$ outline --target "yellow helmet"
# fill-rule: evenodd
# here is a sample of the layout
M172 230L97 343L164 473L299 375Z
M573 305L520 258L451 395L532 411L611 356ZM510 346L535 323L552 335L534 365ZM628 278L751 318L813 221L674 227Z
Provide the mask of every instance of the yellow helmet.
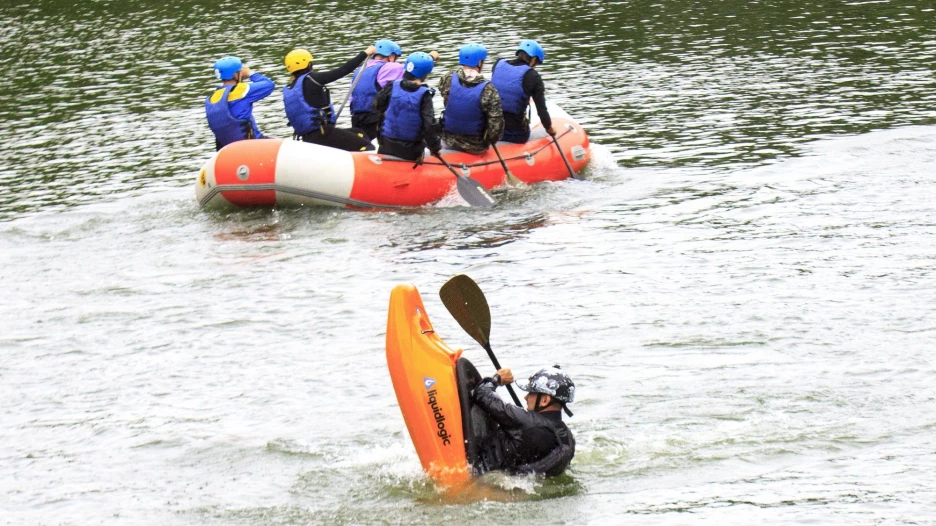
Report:
M299 48L301 49L295 49L291 51L286 55L284 60L286 68L290 74L291 73L304 69L309 66L313 59L313 55L307 50Z

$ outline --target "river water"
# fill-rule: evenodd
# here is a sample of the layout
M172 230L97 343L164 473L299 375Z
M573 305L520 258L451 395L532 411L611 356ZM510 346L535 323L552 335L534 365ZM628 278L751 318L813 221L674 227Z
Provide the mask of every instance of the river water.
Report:
M0 518L3 524L245 524L498 523L936 524L936 214L936 6L929 2L582 2L482 3L256 2L216 5L197 2L16 0L0 5L0 117L7 126L0 153ZM587 127L594 145L587 179L508 190L491 212L467 208L454 197L437 206L401 213L361 213L330 209L203 212L194 201L194 175L213 149L201 102L213 85L211 63L232 52L283 84L282 56L294 46L310 47L321 67L332 67L385 35L398 39L406 52L438 48L447 71L463 41L482 40L495 56L508 56L520 38L538 38L546 49L546 94ZM579 446L567 476L551 481L493 476L483 481L489 498L448 499L425 480L396 404L383 353L387 300L394 283L417 284L439 334L488 373L486 354L448 317L436 291L456 273L468 273L483 287L493 310L493 349L521 377L558 361L579 386L570 424ZM254 110L262 129L274 137L288 134L277 93Z

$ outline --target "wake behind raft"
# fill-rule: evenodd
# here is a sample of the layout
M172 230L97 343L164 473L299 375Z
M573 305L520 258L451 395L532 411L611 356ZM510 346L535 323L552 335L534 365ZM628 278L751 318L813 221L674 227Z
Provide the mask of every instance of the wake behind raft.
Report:
M414 167L414 162L368 152L348 152L305 142L279 139L236 141L217 152L204 164L195 181L196 198L201 206L210 208L231 207L335 206L356 209L390 209L422 206L437 202L451 192L457 179L445 165L427 155L424 163ZM583 169L590 159L590 142L583 128L558 106L548 103L559 146L569 163L568 167L552 139L546 133L534 109L531 114L531 139L525 144L498 143L498 148L512 174L526 184L570 178L569 167L577 173ZM492 147L483 156L443 149L442 156L454 169L489 189L504 185L507 175Z
M461 357L462 351L452 349L435 334L418 291L413 285L403 284L395 287L391 293L386 340L387 362L395 392L409 433L423 468L429 477L442 486L451 486L470 481L478 472L482 443L494 428L494 422L479 408L473 406L470 394L471 388L481 380L481 376L471 362Z

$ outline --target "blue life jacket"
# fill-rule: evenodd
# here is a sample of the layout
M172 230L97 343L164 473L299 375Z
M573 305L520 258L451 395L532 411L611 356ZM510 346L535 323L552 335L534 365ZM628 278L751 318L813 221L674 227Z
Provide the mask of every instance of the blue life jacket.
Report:
M358 80L352 93L352 97L350 109L352 114L372 112L371 107L373 100L379 92L379 87L377 82L377 78L379 71L387 62L382 62L365 68L362 73L359 69L355 79L359 73L363 77Z
M301 136L321 129L324 125L335 122L336 118L333 106L330 102L327 107L316 108L308 104L303 93L303 83L308 73L298 77L292 85L284 87L283 98L286 115L289 123L293 128L296 135Z
M390 101L384 117L381 133L384 137L402 141L414 142L420 139L422 128L421 101L428 88L422 85L414 92L407 91L401 87L402 80L393 81Z
M451 88L449 92L448 102L445 108L443 128L446 132L463 135L481 136L484 132L485 124L485 117L481 107L481 101L482 93L488 81L483 82L475 86L467 87L461 85L457 72L453 72L452 77Z
M491 81L499 93L501 99L503 111L508 113L521 114L525 113L529 105L529 100L530 96L525 93L522 86L524 74L531 69L527 64L515 66L504 60L496 65Z
M205 102L206 114L209 126L215 136L218 149L237 141L254 138L254 130L256 125L252 116L248 119L242 120L235 118L230 110L228 98L231 90L238 85L228 85L216 91L213 95L206 98ZM214 97L217 101L211 102Z

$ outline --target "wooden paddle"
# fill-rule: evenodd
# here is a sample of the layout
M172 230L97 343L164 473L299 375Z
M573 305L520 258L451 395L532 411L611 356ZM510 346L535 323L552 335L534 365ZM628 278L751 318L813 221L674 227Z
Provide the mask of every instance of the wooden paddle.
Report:
M433 155L440 160L457 178L457 189L462 198L473 207L491 207L496 204L496 200L481 183L472 178L459 173L446 161L438 153Z
M461 274L451 278L441 287L439 292L440 298L445 306L462 328L485 349L495 368L500 371L501 367L490 346L491 316L489 306L483 293L477 284L468 276ZM518 406L523 407L511 385L505 385L513 400Z
M492 144L492 148L493 148L506 174L508 182L512 185L523 185L527 184L512 174L497 147L496 144Z

